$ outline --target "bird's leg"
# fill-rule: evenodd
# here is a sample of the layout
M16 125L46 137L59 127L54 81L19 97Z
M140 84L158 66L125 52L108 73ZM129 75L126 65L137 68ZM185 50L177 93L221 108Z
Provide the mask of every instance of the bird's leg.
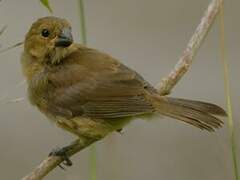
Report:
M51 151L49 155L50 156L57 156L61 157L64 161L63 164L67 166L72 166L72 162L67 154L68 148L68 146L61 148L56 148ZM65 169L60 165L58 166L63 169Z
M80 143L80 139L79 139L75 141L70 144L70 145L62 147L63 148L57 148L51 151L49 155L50 156L59 156L64 160L63 164L67 166L72 166L73 163L72 162L69 158L69 153L72 149L73 150L74 147ZM60 168L64 169L60 164L59 167L62 167Z

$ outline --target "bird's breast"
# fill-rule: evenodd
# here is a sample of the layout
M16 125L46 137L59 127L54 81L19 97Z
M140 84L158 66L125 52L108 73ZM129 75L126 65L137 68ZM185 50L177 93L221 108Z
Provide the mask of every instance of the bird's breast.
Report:
M46 107L47 103L47 93L49 86L48 78L47 73L43 70L38 72L37 74L36 72L28 82L28 95L29 99L32 104L38 106L36 107L42 108Z

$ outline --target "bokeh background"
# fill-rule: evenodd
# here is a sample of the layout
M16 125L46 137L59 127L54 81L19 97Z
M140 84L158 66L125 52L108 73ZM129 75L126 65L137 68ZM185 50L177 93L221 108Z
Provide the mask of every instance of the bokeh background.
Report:
M208 133L168 118L161 118L149 122L137 120L124 129L124 135L114 134L97 143L97 180L154 180L158 179L171 180L234 180L228 129L226 125L215 133ZM119 59L124 63L139 72L143 77L154 85L172 69L180 56L197 25L210 0L120 0L85 0L86 10L88 45L106 52ZM20 64L21 46L10 51L0 54L0 164L0 180L17 180L29 172L47 156L51 149L68 144L74 137L51 124L36 108L32 107L26 99L26 84L22 83L23 79ZM190 70L178 84L172 92L172 96L212 102L226 108L224 92L223 66L220 60L220 40L219 19L217 19L209 33ZM23 40L25 35L33 21L40 17L51 14L36 0L4 0L0 5L0 27L8 25L7 31L0 38L0 43L3 48ZM225 3L226 51L230 66L231 90L234 109L234 118L237 142L239 140L240 96L239 74L240 62L240 41L239 0L232 0ZM89 149L86 149L73 157L74 166L64 171L58 168L49 174L45 180L86 180L90 178L89 157ZM66 1L62 0L50 0L55 15L68 19L72 24L75 41L80 42L80 28L79 5L77 0ZM9 101L24 96L24 101L14 103Z

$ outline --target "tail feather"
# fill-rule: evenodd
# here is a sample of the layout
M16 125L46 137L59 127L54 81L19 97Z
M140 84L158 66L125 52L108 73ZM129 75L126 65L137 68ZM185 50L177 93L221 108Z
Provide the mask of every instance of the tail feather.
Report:
M207 112L211 114L221 116L225 116L227 115L225 111L220 107L214 104L200 101L189 100L185 99L175 98L168 97L167 99L172 103L177 104L181 106L190 107L196 110L198 110L203 112Z
M164 99L161 97L157 97L159 98L158 111L162 114L182 121L204 130L210 131L214 131L216 129L221 127L223 123L219 118L214 116L226 116L226 112L220 107L216 105L199 101L195 101L182 99L168 97L164 97Z

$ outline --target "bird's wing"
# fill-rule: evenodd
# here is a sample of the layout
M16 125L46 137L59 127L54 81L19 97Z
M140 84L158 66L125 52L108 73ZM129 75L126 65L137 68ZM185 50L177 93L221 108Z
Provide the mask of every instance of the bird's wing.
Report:
M118 118L150 113L154 111L152 104L148 99L146 94L151 91L155 91L142 77L132 70L105 54L91 49L87 49L83 50L81 49L65 58L63 64L56 66L55 69L49 72L49 82L51 85L48 91L48 109L53 115L58 116L72 117L79 116L98 118Z

